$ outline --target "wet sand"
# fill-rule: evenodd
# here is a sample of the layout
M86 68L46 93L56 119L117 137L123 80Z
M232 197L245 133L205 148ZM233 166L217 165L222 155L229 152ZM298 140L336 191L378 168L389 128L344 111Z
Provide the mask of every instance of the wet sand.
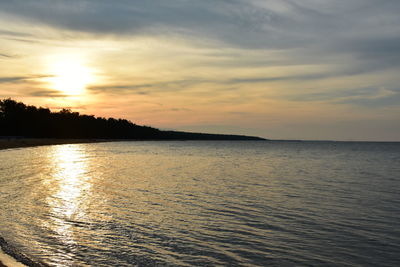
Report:
M18 261L7 254L1 249L0 250L0 267L26 267L28 266Z
M68 144L85 143L89 143L106 142L115 141L117 140L103 139L64 139L42 138L0 138L0 150L3 149L15 148L26 147L38 146L49 145Z

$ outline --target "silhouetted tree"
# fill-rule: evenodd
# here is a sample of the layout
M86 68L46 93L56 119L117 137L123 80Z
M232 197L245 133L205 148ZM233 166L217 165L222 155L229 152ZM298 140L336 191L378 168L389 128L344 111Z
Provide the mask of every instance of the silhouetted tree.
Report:
M114 139L138 139L189 140L264 140L257 137L252 137L233 135L203 134L172 131L161 131L155 128L147 126L139 126L125 119L120 119L96 117L93 115L82 115L69 109L63 109L58 112L52 112L47 108L28 106L21 102L17 102L11 99L5 99L0 101L0 136L20 136L40 138L91 138Z

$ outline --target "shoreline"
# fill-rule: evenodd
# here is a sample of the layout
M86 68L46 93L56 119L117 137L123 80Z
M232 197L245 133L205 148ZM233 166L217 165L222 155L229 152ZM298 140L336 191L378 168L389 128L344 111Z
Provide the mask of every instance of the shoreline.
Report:
M28 266L20 262L11 256L6 253L0 248L0 267L28 267Z
M95 143L108 142L147 141L254 141L252 140L235 140L223 139L219 140L197 139L138 139L98 139L94 138L86 139L60 138L38 138L0 137L0 150L10 149L17 148L31 147L51 145L72 144ZM258 141L273 141L271 140L255 140Z
M38 262L36 262L17 250L17 249L8 243L4 239L4 238L0 236L0 267L45 267L48 265Z
M111 139L66 139L46 138L0 138L0 150L16 148L30 147L50 145L72 144L87 143L94 143L107 142L118 141Z

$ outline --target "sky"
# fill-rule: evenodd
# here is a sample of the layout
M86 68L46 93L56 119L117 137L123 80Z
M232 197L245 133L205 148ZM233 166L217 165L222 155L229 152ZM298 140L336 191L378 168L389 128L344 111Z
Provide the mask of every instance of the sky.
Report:
M146 1L124 0L113 1L105 0L0 0L0 98L10 98L32 105L47 107L55 111L61 108L70 108L81 113L105 117L126 118L137 124L166 129L202 132L253 135L274 139L400 141L400 1L396 0L178 0L150 0Z

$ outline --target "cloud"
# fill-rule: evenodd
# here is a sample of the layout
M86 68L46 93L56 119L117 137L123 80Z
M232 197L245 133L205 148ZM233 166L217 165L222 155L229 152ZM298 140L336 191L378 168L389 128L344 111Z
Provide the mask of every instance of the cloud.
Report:
M251 110L257 110L261 117L270 117L279 122L285 119L285 110L290 109L292 120L308 108L319 111L304 115L305 121L329 112L329 108L335 109L338 119L346 119L348 109L352 109L353 115L368 119L380 111L386 119L398 112L400 98L398 89L400 66L400 0L325 0L204 0L200 1L178 0L154 0L150 1L128 0L14 0L0 2L0 37L5 44L0 53L1 66L0 83L4 88L13 83L24 83L10 90L21 92L20 87L25 86L31 89L22 92L27 95L41 97L63 97L62 93L45 89L39 77L7 70L8 59L14 54L24 54L21 63L39 59L43 53L78 50L84 54L88 51L88 62L98 66L100 73L104 73L104 80L88 88L88 94L123 95L125 99L118 110L131 106L135 98L159 102L164 105L173 98L188 100L184 104L196 106L205 103L215 115L221 106L229 108L230 115L254 118ZM295 134L290 128L284 131ZM274 104L269 107L263 103ZM260 124L264 119L257 119Z
M344 74L342 73L330 73L321 72L317 73L305 74L291 75L285 76L267 77L259 76L261 77L243 78L236 78L222 82L225 83L235 84L242 83L250 84L253 83L264 83L282 81L298 81L315 80L333 77L337 76L341 76Z
M10 2L4 1L0 3L1 10L11 16L15 16L21 18L26 21L31 21L48 25L53 25L60 28L78 31L105 34L121 34L144 33L152 32L152 28L156 31L160 31L160 28L172 28L178 32L184 29L195 26L199 21L204 22L211 20L207 24L219 21L219 17L215 15L211 9L205 7L210 7L210 3L204 5L186 1L173 1L169 2L161 1L131 1L123 0L116 2L112 2L104 0L68 1L57 1L43 0L33 1L30 0L26 1L14 1ZM188 23L190 25L182 26Z
M188 88L189 87L198 84L209 82L211 81L200 79L183 79L179 80L176 80L160 82L149 83L139 84L113 84L97 86L91 86L87 89L95 93L103 93L114 94L127 93L148 94L159 92L178 92Z
M301 102L325 102L337 104L344 104L356 106L360 106L370 108L376 108L393 106L397 106L400 102L400 90L395 89L391 90L385 88L373 87L366 87L364 88L345 88L325 89L325 91L319 91L308 93L303 92L301 93L293 93L290 95L285 95L284 98L292 101Z
M21 22L41 24L49 27L98 35L127 37L134 36L162 36L169 38L176 36L193 41L203 40L215 46L234 47L242 49L277 50L286 50L291 61L300 64L318 62L325 59L330 59L334 61L335 55L344 55L357 60L353 65L357 69L363 64L367 71L399 66L400 42L400 18L398 14L400 2L392 0L348 0L345 6L336 1L295 0L238 0L230 1L226 0L216 1L209 0L199 1L173 0L135 1L128 0L112 1L105 0L65 1L39 0L0 1L0 12ZM17 37L29 35L28 33L0 29L0 33ZM341 65L347 66L348 62L340 61ZM292 54L301 52L304 56Z
M337 101L337 103L356 105L365 107L370 108L395 107L398 107L400 102L400 90L398 91L393 91L382 89L380 89L378 94L370 96L362 96L351 98L343 98Z
M4 30L0 30L0 36L17 37L32 37L32 35L30 34L16 31ZM2 5L0 2L0 6Z
M354 89L346 88L337 89L323 92L303 93L300 95L293 95L289 97L289 99L297 101L334 101L338 99L348 99L356 97L374 97L378 96L382 94L382 90L380 88L370 87L365 88L358 88Z
M3 83L19 83L26 82L34 80L41 79L45 78L54 77L53 75L32 75L30 76L18 76L4 77L0 77L0 84Z
M16 83L26 80L26 77L0 77L0 83Z
M4 58L15 58L16 56L11 55L3 53L0 53L0 59L1 57Z
M32 91L28 93L30 96L39 97L67 97L68 95L62 93L62 92L54 90L46 90L48 89L44 90Z
M312 1L308 0L298 1L257 1L253 0L217 1L208 0L198 1L173 0L169 1L158 0L152 1L131 1L126 0L114 1L103 0L69 1L35 0L21 0L17 1L1 1L0 6L2 11L9 16L14 16L26 21L31 21L70 30L103 34L172 34L192 34L204 36L213 39L221 39L229 43L245 46L258 47L295 47L321 39L321 34L325 33L324 38L331 40L339 35L344 35L352 30L351 27L364 28L363 25L374 26L370 31L377 31L380 24L384 25L386 29L390 27L385 20L391 19L393 29L399 21L396 11L400 6L399 1L387 0L382 0L378 2L371 0L351 0L346 2L345 9L337 1ZM371 21L366 15L372 15L387 18L380 21Z

